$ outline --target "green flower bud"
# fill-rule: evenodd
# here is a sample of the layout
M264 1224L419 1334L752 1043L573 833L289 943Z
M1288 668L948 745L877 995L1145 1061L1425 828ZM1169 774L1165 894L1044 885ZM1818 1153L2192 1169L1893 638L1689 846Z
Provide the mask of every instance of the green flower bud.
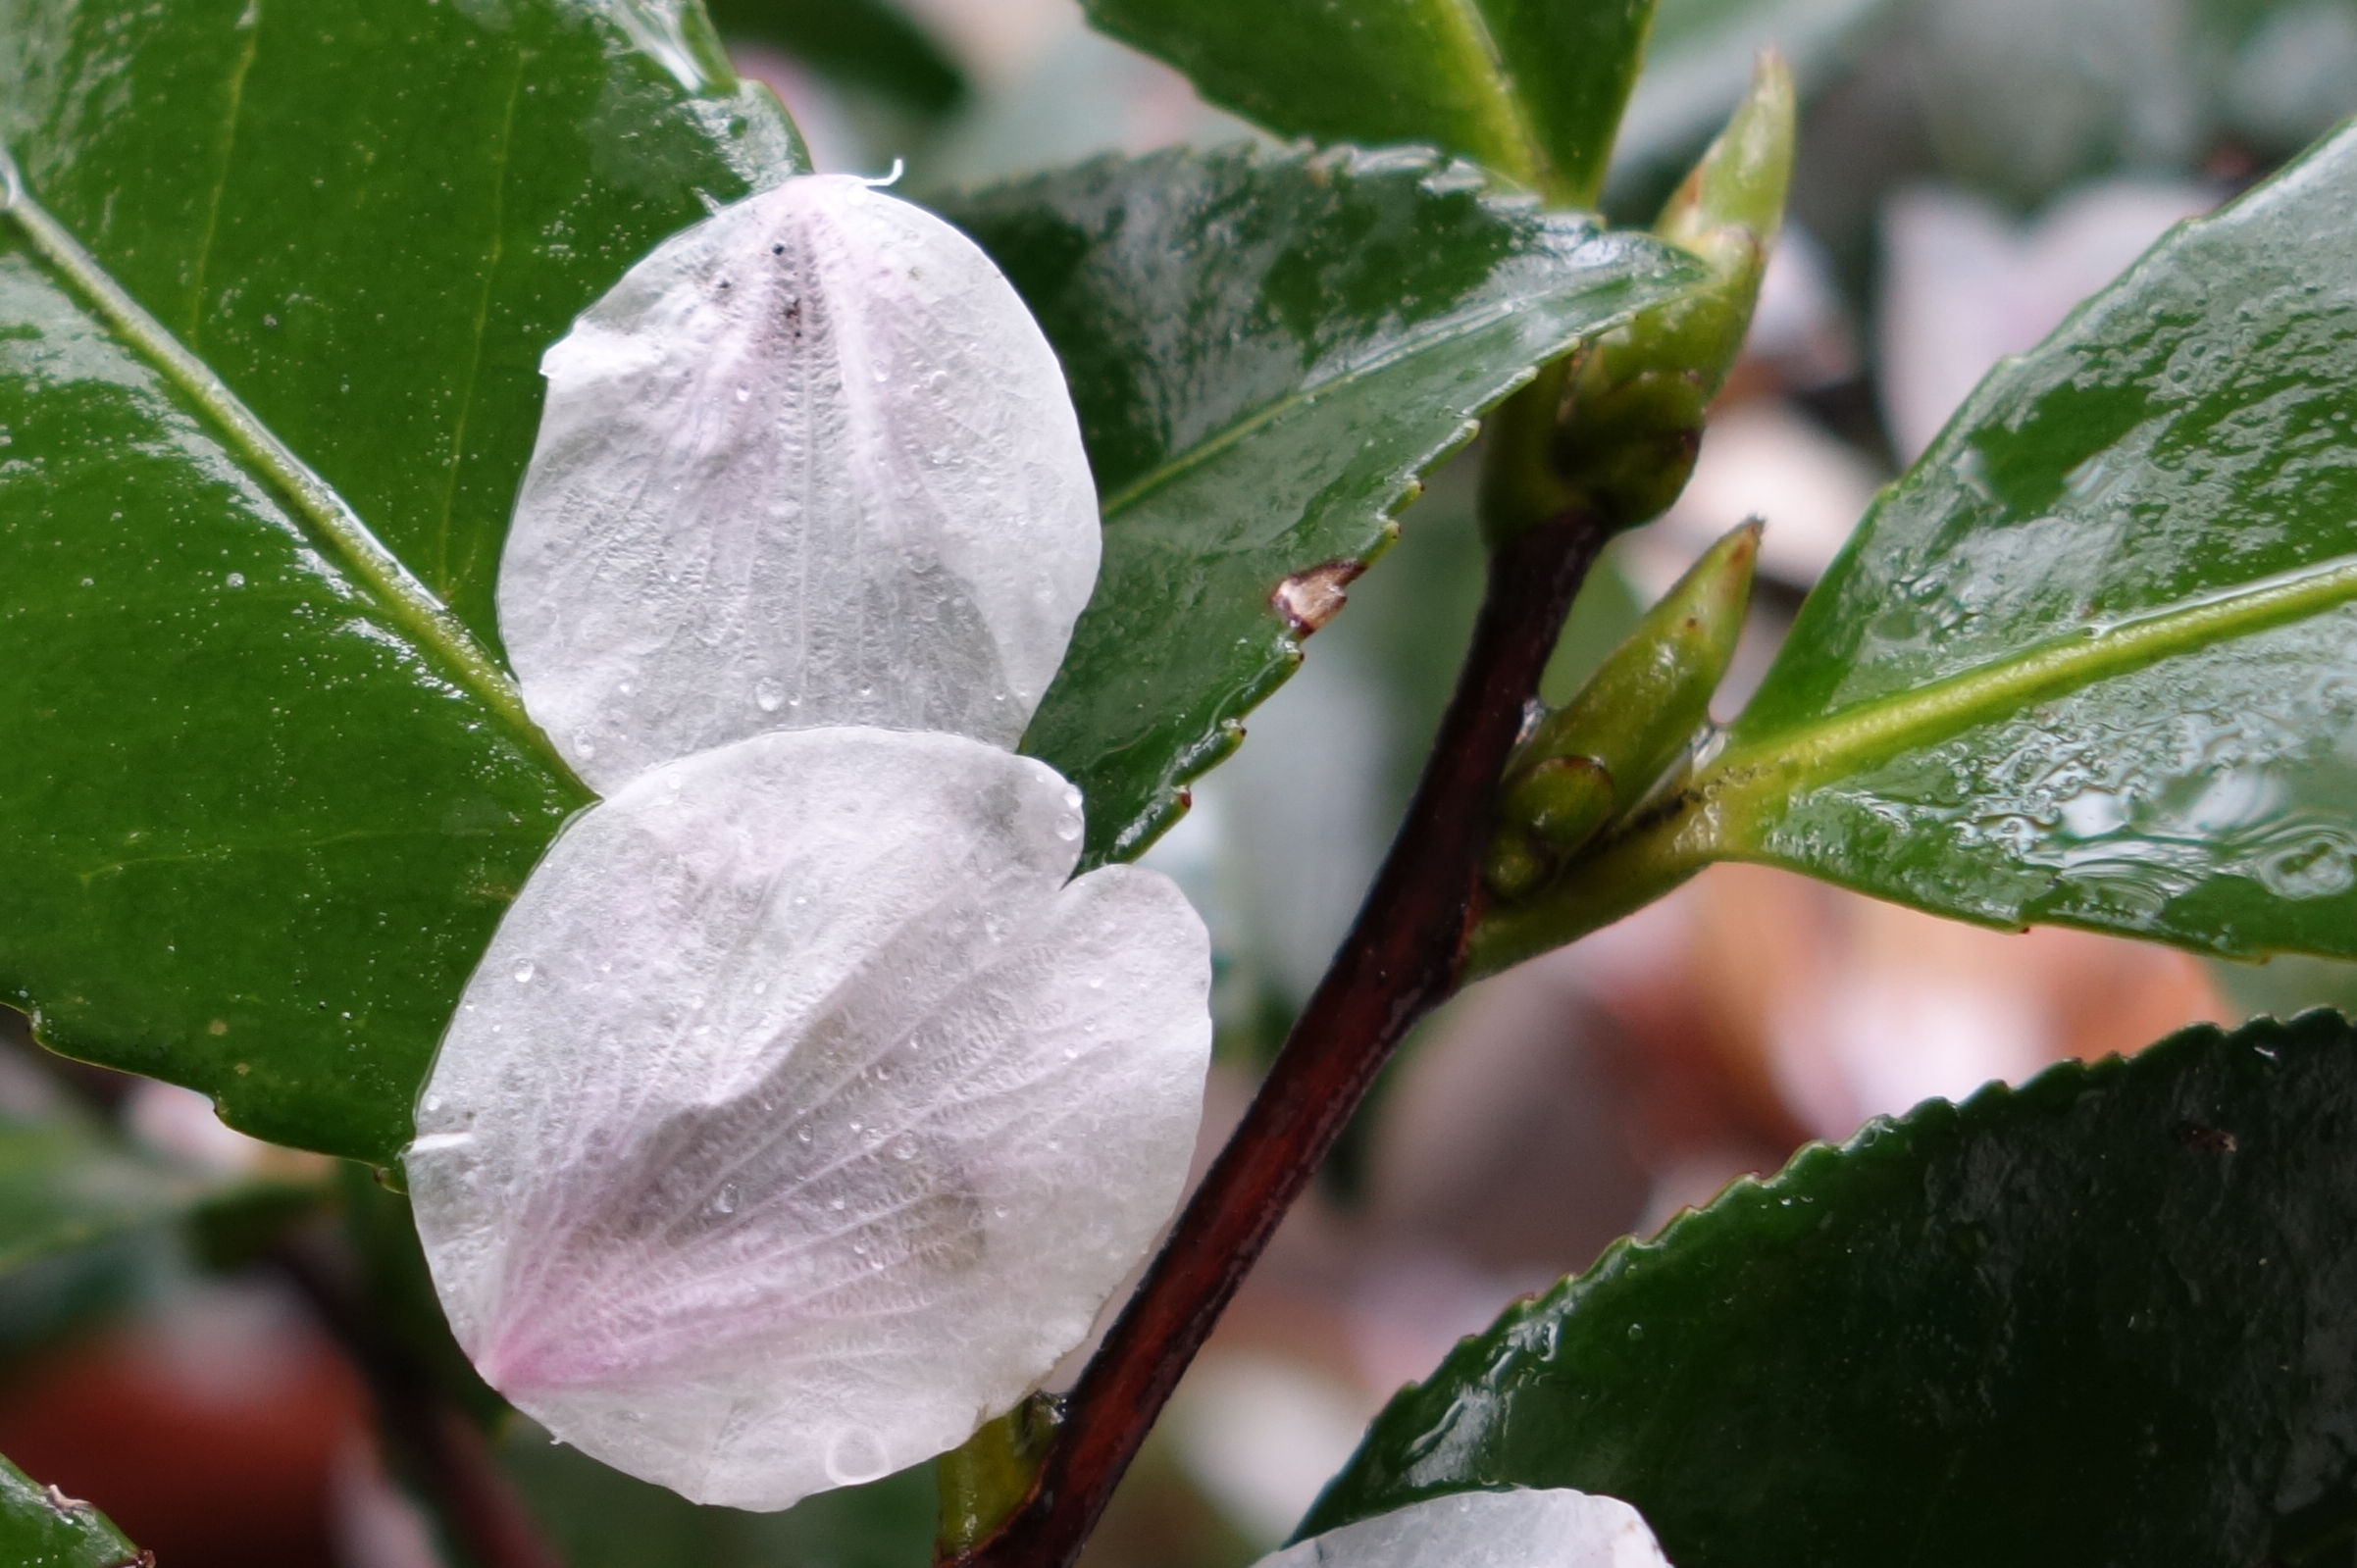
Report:
M1779 228L1789 185L1796 129L1795 92L1788 67L1772 52L1762 57L1748 97L1665 208L1656 231L1707 265L1710 280L1591 344L1572 358L1506 429L1494 429L1486 513L1504 530L1581 505L1615 529L1638 526L1668 510L1692 475L1707 412L1736 361L1752 320L1768 251Z
M1602 760L1586 755L1545 756L1512 774L1503 805L1509 821L1527 826L1539 840L1557 850L1573 850L1595 835L1612 819L1614 794L1614 777Z
M1728 533L1690 570L1568 703L1543 718L1515 753L1501 791L1501 827L1491 854L1491 889L1504 899L1519 898L1545 882L1563 858L1581 848L1646 797L1708 724L1708 705L1733 656L1748 607L1763 525L1753 521Z

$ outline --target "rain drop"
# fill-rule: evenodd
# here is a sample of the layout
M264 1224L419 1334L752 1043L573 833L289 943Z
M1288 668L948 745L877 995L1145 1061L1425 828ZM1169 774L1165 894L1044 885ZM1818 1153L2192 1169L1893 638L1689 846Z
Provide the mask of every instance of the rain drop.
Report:
M824 1465L829 1480L837 1486L854 1486L876 1481L891 1472L892 1464L888 1453L879 1440L870 1433L855 1431L838 1434L829 1440L825 1452Z

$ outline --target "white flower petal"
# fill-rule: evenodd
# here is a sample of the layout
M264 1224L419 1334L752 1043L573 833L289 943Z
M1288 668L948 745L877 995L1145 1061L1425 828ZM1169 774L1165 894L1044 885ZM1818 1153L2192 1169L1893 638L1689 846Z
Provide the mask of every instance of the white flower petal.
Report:
M487 1380L567 1442L699 1500L764 1509L909 1464L953 1445L1026 1392L1071 1348L1175 1206L1194 1138L1209 1050L1207 940L1198 917L1166 878L1131 867L1102 869L1066 885L1082 828L1078 793L1044 765L957 736L839 729L762 735L656 770L575 821L536 870L471 983L428 1082L406 1165L420 1233L451 1326Z
M1651 1531L1637 1511L1625 1502L1567 1489L1468 1492L1428 1499L1377 1517L1334 1530L1263 1558L1255 1568L1669 1568Z
M587 781L607 794L646 768L761 732L850 725L957 733L1012 747L1055 671L1096 578L1100 545L1095 492L1059 364L1019 298L979 248L938 218L846 177L813 175L743 200L675 235L635 266L543 359L548 390L538 440L506 543L497 589L500 627L530 710Z

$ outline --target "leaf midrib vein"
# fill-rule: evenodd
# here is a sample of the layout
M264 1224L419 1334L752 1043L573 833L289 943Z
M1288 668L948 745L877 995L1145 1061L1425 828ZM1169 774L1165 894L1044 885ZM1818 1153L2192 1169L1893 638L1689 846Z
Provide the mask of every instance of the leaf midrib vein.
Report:
M571 784L579 782L525 709L521 693L502 668L434 595L381 543L338 493L294 453L197 357L137 302L26 189L12 156L0 147L0 220L12 219L32 247L118 335L209 418L229 444L279 490L319 547L372 597L389 622L442 666L443 674L493 711L548 769Z
M467 371L450 438L449 471L436 536L436 582L446 593L452 579L451 551L455 507L466 458L466 436L481 383L485 341L488 335L490 308L504 255L505 193L512 161L516 116L525 75L526 53L519 50L502 120L497 152L490 160L492 196L488 251L484 265L483 288L478 301Z
M1476 979L1562 945L1637 910L1712 861L1766 857L1763 830L1800 790L2012 717L2024 709L2229 640L2307 620L2357 601L2357 553L2143 612L2097 630L2067 633L1949 677L1733 744L1665 800L1611 835L1565 885L1565 900L1493 912L1476 934L1466 973Z
M2001 721L2038 702L2052 700L2179 656L2307 619L2357 601L2357 555L2346 555L2212 593L2191 597L2101 627L2046 639L2015 654L1888 696L1876 698L1786 730L1740 741L1717 760L1692 794L1723 803L1746 799L1765 809L1798 789Z
M1479 0L1438 0L1443 9L1453 16L1465 46L1484 69L1480 77L1486 86L1493 128L1512 142L1518 161L1501 171L1538 189L1551 183L1552 163L1522 103L1514 78Z
M250 0L244 46L231 76L218 170L193 266L187 323L187 339L192 345L201 339L206 282L217 240L220 218L227 196L243 112L243 96L248 76L257 58L262 15L261 0Z

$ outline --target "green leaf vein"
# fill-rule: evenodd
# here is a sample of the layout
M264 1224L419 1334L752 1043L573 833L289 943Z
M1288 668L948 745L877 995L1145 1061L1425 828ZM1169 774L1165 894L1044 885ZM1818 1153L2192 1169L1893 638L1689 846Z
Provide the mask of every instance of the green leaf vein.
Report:
M1950 738L2033 705L2215 644L2310 618L2357 599L2357 555L2350 554L2048 639L2022 652L1912 689L1846 709L1801 727L1747 739L1726 751L1715 766L1722 799L1768 795L1778 799L1792 788Z
M1549 163L1505 59L1503 52L1478 0L1447 0L1444 10L1455 19L1466 49L1479 64L1479 76L1493 128L1516 159L1502 172L1536 186L1550 174Z
M492 193L487 253L470 344L470 359L450 438L448 470L436 547L436 582L447 585L452 576L451 547L457 498L465 456L466 433L481 383L484 342L488 334L490 310L505 247L504 230L507 181L512 160L517 109L522 98L527 55L517 53L496 151L488 160Z
M256 470L282 493L319 546L370 594L388 621L441 666L457 684L485 702L549 769L570 780L570 771L528 716L520 692L502 667L373 533L338 493L304 463L204 363L130 296L26 188L12 155L0 147L0 218L12 219L37 255L51 266L118 334L196 405Z
M190 344L196 344L201 337L205 286L216 245L221 212L227 198L243 112L245 84L258 55L263 0L251 0L241 22L245 34L244 46L230 77L217 175L207 206L203 233L194 253L185 331Z

